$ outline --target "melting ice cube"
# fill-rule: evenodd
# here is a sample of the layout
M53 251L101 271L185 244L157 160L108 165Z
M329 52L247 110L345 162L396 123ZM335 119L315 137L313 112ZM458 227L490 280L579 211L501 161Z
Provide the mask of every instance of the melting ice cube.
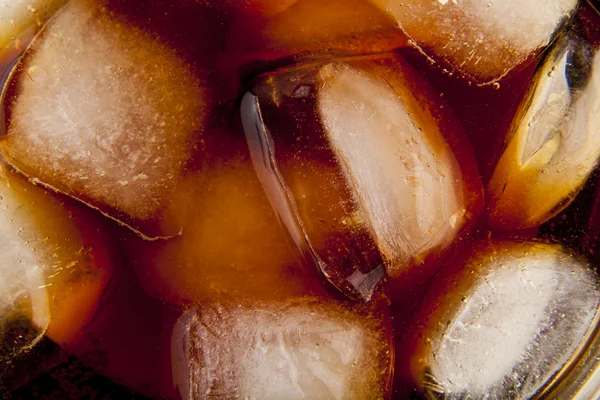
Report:
M340 61L285 70L260 78L242 102L242 117L255 168L274 208L301 250L319 266L327 279L347 294L368 300L384 269L394 279L405 273L416 262L448 245L470 217L467 211L476 212L481 189L479 177L467 143L456 133L440 127L452 126L440 116L436 96L401 59L383 58L369 61ZM371 285L356 284L357 270L361 275L372 274L367 280ZM446 141L444 135L459 139Z
M514 242L485 242L476 243L464 257L449 263L436 278L425 297L412 328L411 339L405 342L410 365L410 374L419 389L431 399L441 395L449 399L484 398L502 399L506 398L529 399L581 350L593 328L600 301L600 289L594 267L582 257L575 255L558 245Z
M358 307L352 311L339 304L329 301L303 298L286 303L246 306L208 305L197 311L190 311L180 319L172 340L173 369L183 399L209 398L306 399L375 399L388 397L392 355L389 333L381 316Z
M149 236L174 234L178 232L155 232L148 225L165 205L171 192L181 177L194 145L201 132L205 102L202 84L175 52L147 33L117 18L106 9L91 1L79 0L69 2L36 40L17 68L3 96L8 126L2 145L2 150L9 162L28 175L59 191L66 193L95 207L107 214L142 231Z

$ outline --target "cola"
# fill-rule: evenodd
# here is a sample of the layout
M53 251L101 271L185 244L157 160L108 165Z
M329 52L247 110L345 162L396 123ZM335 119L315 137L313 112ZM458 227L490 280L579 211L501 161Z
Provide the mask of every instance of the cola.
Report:
M0 394L17 398L294 398L426 398L514 398L584 396L600 389L590 377L598 367L598 237L597 166L600 148L595 129L600 112L598 58L600 18L596 3L572 0L482 1L310 0L170 1L112 0L18 1L0 9L0 242L0 361Z

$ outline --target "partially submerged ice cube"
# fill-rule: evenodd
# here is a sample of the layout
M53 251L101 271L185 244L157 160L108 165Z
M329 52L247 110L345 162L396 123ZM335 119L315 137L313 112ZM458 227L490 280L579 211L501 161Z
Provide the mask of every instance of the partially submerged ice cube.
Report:
M17 66L3 94L3 104L6 114L6 131L1 143L2 152L10 163L27 175L58 191L63 192L90 205L149 236L172 235L178 232L157 232L151 223L161 212L180 179L202 130L205 96L200 80L177 54L154 37L120 19L95 1L75 0L68 3L40 34Z
M18 320L25 331L13 350L18 352L28 347L45 335L59 344L64 344L74 339L93 315L101 296L111 276L112 262L108 251L109 247L94 216L90 216L89 211L78 204L66 204L43 189L33 185L4 165L0 165L0 252L2 259L0 270L0 336L11 335L11 320Z
M152 298L142 289L129 268L125 268L119 277L111 282L110 290L106 291L102 298L102 302L93 319L85 326L83 335L64 346L65 351L99 374L144 396L126 397L128 399L142 399L181 400L173 384L171 369L170 343L174 325L183 312L177 308ZM112 399L121 397L115 395L102 398ZM81 399L81 395L74 395L71 399ZM51 399L64 397L56 396ZM93 396L85 398L99 398Z
M600 53L573 27L560 36L539 67L509 131L506 145L487 188L490 194L489 211L489 221L492 228L501 229L530 228L541 224L557 214L570 204L596 166L600 157L600 136L597 131L600 124Z
M347 295L369 300L378 281L387 273L393 279L402 277L429 255L440 251L450 244L480 206L481 182L469 147L436 95L405 62L398 58L385 57L371 60L335 60L321 64L309 64L260 77L242 100L242 118L254 166L274 208L304 256L320 268L327 279Z
M559 245L534 242L502 241L486 241L475 244L466 254L448 263L436 277L429 289L411 326L409 335L399 352L406 351L406 366L410 379L427 398L463 399L467 398L514 399L528 399L543 392L555 399L547 382L560 381L560 375L571 360L575 360L584 349L590 334L594 331L600 302L600 287L594 264Z
M434 59L443 61L460 74L477 82L486 83L495 82L515 67L533 56L537 51L550 43L555 34L576 9L577 0L371 0L372 3L387 11L419 48Z
M384 315L370 309L354 306L352 310L340 303L306 298L281 303L244 305L208 304L195 311L190 311L180 318L172 339L173 372L183 400L203 398L310 399L378 399L389 398L393 357L389 324Z

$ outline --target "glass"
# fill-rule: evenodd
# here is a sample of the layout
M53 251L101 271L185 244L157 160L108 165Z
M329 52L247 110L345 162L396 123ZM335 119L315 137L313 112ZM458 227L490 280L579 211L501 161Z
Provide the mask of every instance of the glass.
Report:
M484 1L310 0L272 1L11 0L0 4L0 258L0 393L19 398L368 398L595 398L600 390L598 370L598 176L599 142L595 131L600 113L598 2L569 0Z

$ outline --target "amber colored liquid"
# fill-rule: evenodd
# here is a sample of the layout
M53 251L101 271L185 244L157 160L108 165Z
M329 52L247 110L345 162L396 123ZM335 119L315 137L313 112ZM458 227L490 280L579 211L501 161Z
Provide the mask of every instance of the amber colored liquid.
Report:
M178 398L172 383L170 344L173 325L189 303L164 303L148 295L139 283L131 264L145 262L144 258L133 258L126 248L140 240L127 230L112 222L108 222L124 266L104 294L99 310L84 334L65 351L76 358L14 392L15 398L59 399L64 398L141 398L145 395L169 398ZM232 21L213 9L200 6L195 1L153 2L126 0L112 0L107 2L109 8L133 24L156 35L178 50L179 54L194 67L211 70L208 79L214 82L211 126L218 126L223 133L217 138L204 144L212 153L211 157L198 157L189 168L200 170L206 165L217 163L234 148L247 162L251 159L236 109L244 90L254 76L280 66L294 64L294 58L287 56L253 60L243 65L235 65L235 55L229 55L226 32ZM519 72L500 82L500 88L489 86L481 87L446 73L441 67L431 64L414 50L397 50L440 92L462 124L472 146L484 184L488 181L501 151L506 132L517 108L527 89L536 63L520 68ZM562 241L574 247L583 248L582 239L588 235L587 222L593 215L592 208L595 201L597 174L595 174L571 206L557 217L536 231L514 233L520 236L538 236ZM332 156L313 134L320 124L301 99L284 105L302 119L301 129L308 134L300 138L282 138L290 147L315 148L310 157L327 165ZM427 282L407 292L401 302L392 304L396 340L401 342L412 311L421 298ZM358 246L364 249L373 247L367 233L352 237L344 234L331 238L330 246L343 249ZM325 286L315 269L306 284L309 292L339 296L336 290ZM459 240L450 254L476 238L489 233L483 220L472 232ZM11 53L0 64L0 88L10 68L18 54ZM383 262L376 251L362 251L365 259L357 262L375 267ZM285 131L286 126L297 122L277 118L277 110L266 107L263 111ZM399 380L394 387L394 398L406 398L412 391ZM262 23L260 19L248 18L248 30ZM294 163L304 161L298 158L289 160L286 168L293 171ZM98 377L95 372L110 378L116 386ZM120 383L130 385L139 395L121 387ZM237 29L243 28L243 20L236 19ZM210 35L211 40L196 40L200 36ZM282 239L292 244L295 238L287 236ZM336 263L336 254L326 262ZM404 368L400 360L397 368Z

